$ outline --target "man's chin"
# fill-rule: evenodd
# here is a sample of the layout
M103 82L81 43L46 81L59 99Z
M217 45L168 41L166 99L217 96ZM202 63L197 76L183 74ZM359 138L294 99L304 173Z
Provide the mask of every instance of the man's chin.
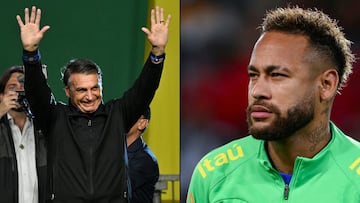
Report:
M255 129L251 129L253 130L249 130L249 134L256 139L264 140L268 140L270 137L268 131Z
M256 139L268 141L278 140L279 138L277 134L277 133L274 132L274 127L270 125L261 125L256 126L251 126L249 129L249 134L253 136Z
M82 107L80 110L84 113L92 113L96 111L96 108Z
M271 129L273 128L273 124L272 123L264 122L253 122L249 127L249 131L252 132L267 132Z

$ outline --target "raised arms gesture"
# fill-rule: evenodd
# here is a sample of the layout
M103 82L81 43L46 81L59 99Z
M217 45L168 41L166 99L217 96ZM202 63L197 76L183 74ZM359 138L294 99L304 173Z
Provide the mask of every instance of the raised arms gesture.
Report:
M171 16L170 14L165 21L164 17L164 9L157 6L156 7L156 8L151 10L151 28L149 29L145 27L142 27L142 31L146 33L148 39L152 46L152 53L155 55L160 55L164 53L165 52L165 48L168 40L168 26L170 22Z
M33 51L37 50L40 42L43 37L44 33L51 27L47 25L40 29L41 11L40 9L37 9L34 5L31 9L31 14L29 14L29 9L25 7L24 14L24 22L18 14L16 17L18 24L20 28L21 35L21 39L23 46L24 50L29 51Z
M33 6L30 13L29 8L25 8L24 13L24 22L18 14L16 17L17 21L20 28L21 34L21 39L23 46L24 50L29 51L34 51L38 48L39 44L47 30L51 28L47 24L40 29L41 14L41 10ZM168 26L170 22L171 17L169 14L166 20L164 18L164 9L157 6L156 8L151 10L151 25L150 29L142 26L142 31L147 34L147 37L152 46L152 53L155 55L160 55L164 53L165 49L168 39Z

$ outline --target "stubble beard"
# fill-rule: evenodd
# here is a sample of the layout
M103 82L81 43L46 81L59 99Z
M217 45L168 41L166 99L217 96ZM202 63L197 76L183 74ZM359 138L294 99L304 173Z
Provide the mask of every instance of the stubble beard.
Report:
M11 109L17 112L24 112L24 111L23 107L18 107L20 108L13 108Z
M253 136L255 139L259 139L267 141L275 141L284 139L289 137L297 131L305 126L314 119L314 95L312 94L306 97L305 97L298 103L294 106L290 108L286 111L285 116L281 116L281 111L277 106L263 102L255 102L255 104L262 105L269 109L275 116L274 121L270 123L265 127L258 128L253 125L253 121L251 118L251 104L247 109L247 119L249 134Z

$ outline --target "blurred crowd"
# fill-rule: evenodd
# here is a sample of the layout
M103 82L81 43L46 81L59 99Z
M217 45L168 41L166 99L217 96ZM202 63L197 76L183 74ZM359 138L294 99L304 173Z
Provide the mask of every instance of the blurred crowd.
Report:
M360 11L360 1L350 0L337 1L333 0L322 0L318 1L304 0L293 1L273 0L182 0L181 5L181 200L185 201L188 186L193 169L201 157L212 149L233 139L245 136L247 132L246 114L247 100L247 66L253 46L260 33L258 27L267 10L280 6L293 5L308 8L316 8L323 11L333 18L337 19L339 24L343 28L347 38L353 42L352 49L358 58L360 51ZM354 69L347 86L336 96L331 118L345 133L354 138L360 140L360 95L356 94L360 86L360 60L354 64Z

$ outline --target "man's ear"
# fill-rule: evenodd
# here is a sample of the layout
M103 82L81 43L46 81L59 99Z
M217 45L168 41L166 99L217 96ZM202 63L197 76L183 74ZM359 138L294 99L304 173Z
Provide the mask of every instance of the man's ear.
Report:
M0 93L0 102L4 101L3 100L4 94L2 93Z
M328 69L321 74L320 79L320 94L321 100L328 100L334 97L336 93L338 88L339 80L338 72L334 69Z
M70 91L68 86L65 86L64 89L65 93L68 98L70 98L70 92L68 91Z
M141 131L145 129L148 125L148 119L140 119L138 125L138 129Z

